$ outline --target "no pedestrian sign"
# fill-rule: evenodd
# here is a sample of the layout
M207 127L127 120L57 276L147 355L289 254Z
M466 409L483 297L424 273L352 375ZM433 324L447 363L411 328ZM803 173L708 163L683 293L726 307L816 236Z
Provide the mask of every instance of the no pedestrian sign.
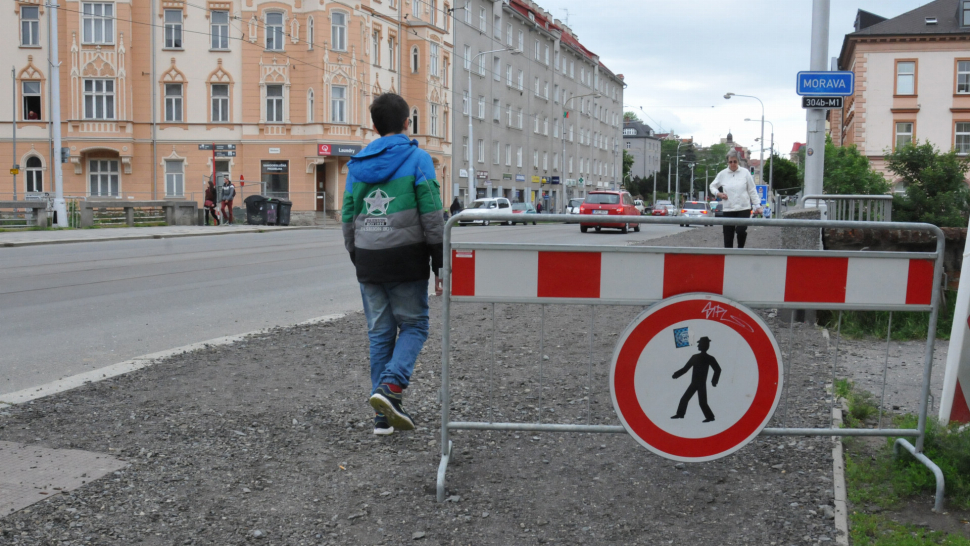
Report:
M614 407L624 427L644 447L665 458L686 462L699 462L717 459L735 452L757 436L770 420L782 393L783 370L780 350L772 334L760 317L742 305L720 296L696 293L668 298L646 310L629 325L617 343L610 371L610 388Z

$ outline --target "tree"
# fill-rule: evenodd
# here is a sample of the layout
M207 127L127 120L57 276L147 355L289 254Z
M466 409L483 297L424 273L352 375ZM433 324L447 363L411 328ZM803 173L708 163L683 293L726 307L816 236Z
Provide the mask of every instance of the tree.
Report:
M773 190L776 194L788 195L792 195L802 190L803 184L803 178L796 163L776 154L770 157L768 162L765 166L765 174L766 180L771 174ZM771 166L773 163L773 172Z
M929 141L922 144L917 143L899 147L885 157L890 171L901 178L905 188L905 194L895 194L893 205L893 219L899 221L926 222L942 227L964 227L970 215L970 194L965 179L970 164L968 159L959 157L954 149L943 154Z
M642 122L642 121L635 112L631 111L624 112L623 121L625 122L629 121L633 121Z
M880 173L872 169L866 156L860 153L854 145L837 147L833 144L830 137L826 137L823 178L823 192L827 194L837 194L841 195L860 194L869 195L888 194L891 188Z
M634 163L634 157L625 149L623 149L623 177L622 179L625 185L628 180L631 180L631 175L632 167Z

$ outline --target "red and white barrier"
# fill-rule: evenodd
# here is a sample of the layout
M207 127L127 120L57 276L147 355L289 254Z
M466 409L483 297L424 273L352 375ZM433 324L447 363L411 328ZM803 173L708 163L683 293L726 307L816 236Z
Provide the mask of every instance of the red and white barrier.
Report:
M967 283L960 282L955 306L953 323L948 351L939 415L940 422L946 424L951 421L962 423L970 423L970 361L970 312L970 272L966 276ZM964 254L963 264L970 264L970 246Z
M603 251L566 251L515 249L459 249L452 249L452 297L511 300L588 299L635 301L656 301L683 293L704 292L722 295L742 303L762 306L770 304L805 304L805 308L820 308L820 304L881 308L927 308L931 303L934 263L931 258L877 257L695 254Z

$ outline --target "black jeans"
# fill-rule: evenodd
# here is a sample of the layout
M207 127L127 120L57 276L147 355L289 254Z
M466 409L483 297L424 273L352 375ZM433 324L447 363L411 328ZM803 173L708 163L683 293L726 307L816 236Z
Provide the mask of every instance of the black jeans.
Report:
M744 248L746 239L746 226L733 226L723 225L724 245L725 248L733 248L735 232L737 235L738 248ZM750 218L751 212L750 208L739 211L723 211L723 217L728 218Z

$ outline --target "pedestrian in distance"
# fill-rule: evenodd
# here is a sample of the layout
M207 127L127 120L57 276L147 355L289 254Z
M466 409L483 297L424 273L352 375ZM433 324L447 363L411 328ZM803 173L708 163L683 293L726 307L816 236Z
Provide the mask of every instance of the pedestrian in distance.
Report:
M752 211L760 212L760 197L757 192L752 176L747 170L739 168L739 154L733 150L727 154L728 167L718 173L710 185L710 191L724 201L723 208L723 218L750 218ZM744 248L746 239L746 226L734 226L724 225L723 230L725 248L733 248L736 233L737 237L738 248Z
M709 369L713 368L714 374L712 381L712 387L716 387L721 373L721 369L715 358L707 353L710 347L711 340L705 336L698 340L699 353L692 356L684 367L674 373L672 378L677 379L692 369L691 381L680 401L675 415L670 419L681 419L685 417L686 411L689 402L696 392L702 412L705 417L704 423L715 421L715 416L708 404L706 386Z
M209 223L210 217L214 225L219 225L219 220L215 209L216 195L216 189L214 181L210 179L206 187L204 195L204 205L206 221L206 225Z
M459 213L464 209L460 202L457 196L455 196L450 206L450 214L453 216Z
M540 214L542 212L543 208L541 202L537 201L535 207L537 215L538 214Z
M370 111L374 128L381 136L350 160L342 210L342 227L346 248L355 267L362 297L370 345L371 391L369 402L375 411L374 434L385 435L414 428L414 420L403 408L403 391L408 387L417 357L428 337L429 325L428 282L432 270L435 276L435 294L442 295L442 282L438 274L443 262L443 204L433 162L429 154L407 137L410 107L400 95L386 92L373 100Z
M233 224L233 201L235 194L235 188L228 175L225 179L222 189L221 204L221 208L222 216L224 219L228 217L228 223Z

